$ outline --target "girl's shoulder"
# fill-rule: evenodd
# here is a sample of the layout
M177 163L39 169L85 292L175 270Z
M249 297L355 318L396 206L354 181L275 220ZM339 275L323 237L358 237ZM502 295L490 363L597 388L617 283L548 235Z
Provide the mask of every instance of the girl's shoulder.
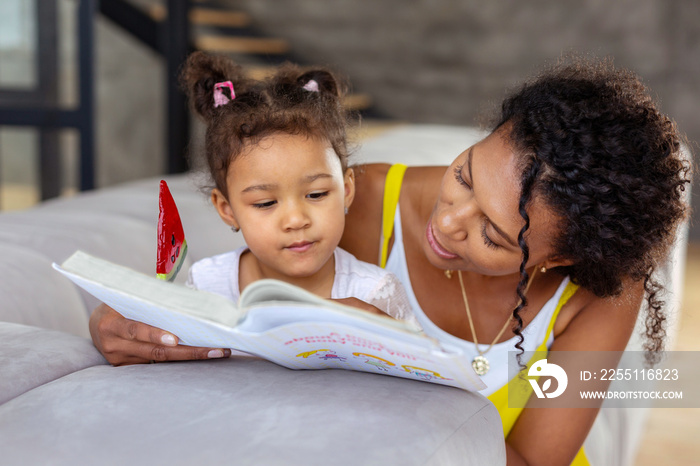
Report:
M338 246L335 251L335 267L336 279L340 276L348 277L348 280L366 280L370 282L375 283L385 278L390 272L374 264L357 259L354 255Z
M224 268L231 268L236 263L237 263L242 253L247 250L247 246L243 246L234 250L197 260L190 268L190 273L198 274L213 270L220 270Z
M198 260L189 268L188 285L200 290L207 291L224 296L235 301L239 295L238 284L238 273L241 254L248 248L244 246L235 250Z

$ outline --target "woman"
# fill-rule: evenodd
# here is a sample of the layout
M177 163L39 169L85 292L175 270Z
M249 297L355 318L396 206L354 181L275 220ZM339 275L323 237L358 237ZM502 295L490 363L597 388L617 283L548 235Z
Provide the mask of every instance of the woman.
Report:
M659 112L634 74L614 69L610 63L574 60L544 72L504 101L492 134L459 155L450 167L391 168L386 165L369 165L357 177L357 195L349 215L341 246L363 261L384 264L403 281L425 331L474 342L474 368L483 375L504 422L508 464L588 464L581 447L597 414L595 409L537 409L509 410L503 406L502 393L509 376L502 357L510 350L589 351L623 351L629 340L643 299L647 299L647 350L662 349L664 314L657 293L660 287L650 276L670 246L676 227L687 211L681 196L690 170L680 157L680 137L673 122ZM124 320L110 309L98 308L90 319L94 342L112 364L159 359L194 359L225 355L221 350L164 346L170 336L159 330Z

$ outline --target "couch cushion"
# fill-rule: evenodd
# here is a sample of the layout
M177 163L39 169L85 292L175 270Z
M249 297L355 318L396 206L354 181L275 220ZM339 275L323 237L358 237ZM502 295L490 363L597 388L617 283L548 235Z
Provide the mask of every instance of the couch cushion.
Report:
M119 217L138 221L152 230L146 238L152 242L150 251L155 259L155 234L157 226L159 178L149 178L108 188L87 192L72 198L61 198L43 203L35 211L40 218L45 212L56 213L69 213L78 211L88 218L96 214L114 214ZM208 198L200 189L197 174L182 174L162 177L167 181L181 217L188 245L188 257L193 261L231 250L244 244L241 234L234 235L231 231L221 220ZM187 271L188 263L182 269Z
M151 224L132 218L104 212L80 210L65 210L57 212L46 209L40 209L3 214L0 218L0 243L31 249L52 261L60 263L79 248L91 254L126 266L145 273L155 273L156 251L156 221ZM86 309L91 310L99 303L94 297L81 289L79 293L83 298ZM188 268L191 262L187 260L182 267Z
M113 367L105 366L91 367L35 389L0 407L0 450L7 464L31 464L44 462L51 451L51 464L127 464L137 459L139 463L176 464L463 464L496 465L506 463L500 420L494 406L482 396L457 389L379 375L337 370L293 371L256 358L236 357L225 360Z
M0 321L11 322L58 330L89 338L87 310L84 301L74 285L52 269L49 258L33 250L14 244L0 243L0 304Z
M62 332L5 322L0 322L0 365L2 372L0 379L0 405L35 388L87 367L107 363L88 338L79 337Z

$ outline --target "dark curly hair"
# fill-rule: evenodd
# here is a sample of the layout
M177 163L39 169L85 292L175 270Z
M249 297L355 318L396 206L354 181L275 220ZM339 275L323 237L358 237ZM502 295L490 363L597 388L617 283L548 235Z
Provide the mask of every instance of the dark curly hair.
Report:
M347 167L349 153L346 132L346 127L353 115L345 111L341 101L348 87L330 71L319 68L306 70L288 63L279 67L269 78L258 80L248 78L241 67L227 57L197 51L189 56L182 70L180 79L194 110L207 124L205 140L205 154L210 174L215 187L227 196L226 179L229 165L244 149L248 144L254 144L274 133L298 134L327 140L339 158L344 171ZM231 81L236 96L230 102L214 107L214 88L217 83ZM230 91L225 87L223 96L230 98ZM307 86L313 80L314 87Z
M556 256L574 261L573 265L554 269L600 297L620 295L624 279L644 282L647 305L645 350L649 361L653 363L654 353L663 349L665 315L659 295L663 288L651 275L665 258L678 226L688 213L683 193L690 177L691 165L681 154L681 137L673 121L659 111L638 77L632 72L615 68L610 60L598 60L580 57L568 57L525 84L503 102L495 128L506 128L508 141L521 156L521 196L518 209L526 223L517 237L523 257L520 269L521 278L516 293L524 301L512 312L517 324L513 331L521 339L516 346L522 351L522 320L519 313L526 304L524 290L529 277L524 267L530 255L525 235L529 227L528 206L535 195L541 197L562 220L562 231L551 243Z

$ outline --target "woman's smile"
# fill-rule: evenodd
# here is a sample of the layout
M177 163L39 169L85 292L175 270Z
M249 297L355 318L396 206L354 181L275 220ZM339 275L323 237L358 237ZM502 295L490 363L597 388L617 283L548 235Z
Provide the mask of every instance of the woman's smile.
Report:
M443 247L436 238L433 229L432 222L429 221L426 228L426 237L429 245L435 254L442 258L442 259L449 260L460 258L458 255L450 252Z

